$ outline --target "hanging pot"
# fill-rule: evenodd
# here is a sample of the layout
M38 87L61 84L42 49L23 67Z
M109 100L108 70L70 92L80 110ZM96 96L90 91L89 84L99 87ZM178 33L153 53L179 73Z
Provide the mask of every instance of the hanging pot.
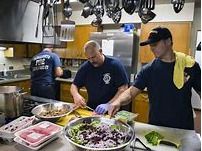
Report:
M142 1L144 0L133 0L137 3L136 4L135 12L138 13L142 6Z
M102 4L103 4L103 1L102 0L98 0L98 1L93 10L93 13L96 15L94 16L101 17L104 15L104 8Z
M82 17L87 18L88 16L93 14L93 7L90 2L87 2L84 6L81 16L84 16Z
M154 13L150 10L146 8L142 8L139 12L138 14L141 19L142 23L146 24L147 23L152 20L153 20L156 15L155 13Z
M63 12L65 17L69 18L72 14L72 8L71 7L67 7L66 9L65 7Z
M15 86L0 86L0 111L4 113L5 113L6 118L15 118L21 116L23 111L23 95L27 93L21 93L22 89L19 88Z
M100 17L96 17L96 19L94 19L91 23L92 26L97 27L101 25L102 23L102 19Z
M170 2L173 4L173 8L176 13L178 13L182 10L184 6L185 0L174 0Z
M79 2L83 3L83 4L89 1L90 0L79 0Z
M110 18L112 18L114 11L115 8L119 6L119 0L105 0L106 12L107 16Z
M64 4L64 8L63 13L65 17L69 18L72 14L72 9L70 5L69 0L67 0Z
M113 22L115 23L119 23L121 19L122 13L120 7L116 7L114 10L112 17Z
M122 0L122 5L124 9L128 14L132 15L133 14L135 10L137 5L137 1L133 0Z

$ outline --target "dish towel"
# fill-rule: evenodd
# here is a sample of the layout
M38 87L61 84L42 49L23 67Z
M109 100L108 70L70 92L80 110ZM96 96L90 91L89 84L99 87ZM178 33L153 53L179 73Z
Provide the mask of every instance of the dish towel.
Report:
M184 80L185 77L184 72L185 67L190 68L194 65L195 61L193 57L190 56L183 53L174 51L176 59L174 69L173 81L175 85L178 89L181 89L183 86L185 82L185 78Z

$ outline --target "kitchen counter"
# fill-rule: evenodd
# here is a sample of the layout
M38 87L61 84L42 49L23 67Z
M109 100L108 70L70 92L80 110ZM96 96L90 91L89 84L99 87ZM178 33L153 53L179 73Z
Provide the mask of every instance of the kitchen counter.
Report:
M3 80L0 80L0 84L4 84L14 82L22 81L26 80L30 80L30 75L26 75L26 76L18 78L12 78L14 79L11 78ZM74 79L72 78L66 78L68 79L60 78L56 78L56 81L67 82L72 83Z
M68 79L62 78L56 78L56 81L62 82L66 82L71 83L73 82L74 78L66 78Z
M147 143L145 138L144 137L145 134L151 131L157 131L163 135L166 139L170 139L173 141L182 143L181 144L180 151L200 151L201 149L201 143L200 139L197 135L194 130L188 130L169 128L165 127L157 126L136 122L135 125L136 137L138 137L145 145L149 147L154 151L175 151L179 150L175 148L170 146L164 145L153 146ZM58 139L50 143L40 150L43 151L77 151L78 149L73 148L70 143L66 140L65 139L63 135L61 135ZM19 145L14 142L14 143L8 145L4 144L0 144L0 150L5 151L26 151L30 150L26 148L21 145ZM128 146L122 151L132 151L132 149ZM135 143L137 147L143 148L139 143ZM136 151L139 151L143 149L141 149L136 149Z
M30 75L28 75L18 78L11 78L3 80L0 80L0 84L3 84L15 82L27 80L30 80Z

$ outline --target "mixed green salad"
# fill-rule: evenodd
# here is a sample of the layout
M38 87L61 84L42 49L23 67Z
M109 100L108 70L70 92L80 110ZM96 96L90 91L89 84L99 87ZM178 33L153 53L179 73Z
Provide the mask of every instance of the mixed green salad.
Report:
M81 123L72 127L68 130L67 134L71 140L78 144L88 147L99 148L108 148L117 146L124 143L130 139L130 138L128 134L124 128L120 125L109 125L105 123L101 123L100 121L96 121L96 120L89 123Z

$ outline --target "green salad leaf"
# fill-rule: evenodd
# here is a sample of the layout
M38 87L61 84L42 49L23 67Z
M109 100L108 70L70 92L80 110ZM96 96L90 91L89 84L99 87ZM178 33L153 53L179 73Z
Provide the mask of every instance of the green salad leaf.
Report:
M157 132L153 131L145 135L146 140L150 143L155 146L159 144L160 140L162 140L164 137L160 134Z

